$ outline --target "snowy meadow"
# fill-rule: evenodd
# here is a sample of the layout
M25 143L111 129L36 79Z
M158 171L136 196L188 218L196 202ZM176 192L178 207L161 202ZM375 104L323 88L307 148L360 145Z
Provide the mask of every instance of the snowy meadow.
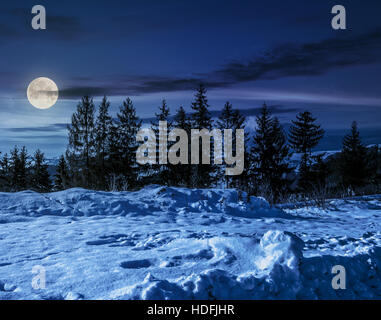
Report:
M249 197L232 189L193 189L164 187L152 185L135 192L102 192L76 189L44 194L28 191L13 193L0 193L0 299L381 299L381 219L381 195L329 201L326 209L309 206L287 204L280 208L271 207L263 198ZM336 264L345 267L346 289L333 289L332 284L332 269Z

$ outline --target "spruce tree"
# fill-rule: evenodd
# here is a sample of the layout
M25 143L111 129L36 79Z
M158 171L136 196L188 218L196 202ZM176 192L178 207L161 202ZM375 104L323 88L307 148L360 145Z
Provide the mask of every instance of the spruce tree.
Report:
M51 187L51 182L49 173L44 154L38 149L34 154L32 158L31 174L30 181L32 189L38 192L46 192L50 191Z
M19 148L16 146L11 150L10 155L10 190L14 192L20 191L19 190L19 186L18 181L20 169Z
M10 161L7 153L5 153L3 157L0 160L0 190L5 192L10 190Z
M29 157L25 145L20 151L16 145L11 152L10 165L10 183L11 191L15 192L25 190L29 187Z
M158 137L159 131L159 121L165 121L167 122L169 127L173 126L172 125L171 121L169 119L170 114L170 110L168 106L167 105L166 100L162 100L162 104L158 107L159 111L159 113L155 113L155 121L151 121L151 128L155 133Z
M273 144L272 147L274 151L273 162L273 170L271 180L271 186L274 191L273 200L274 204L276 202L286 195L289 191L290 182L287 177L290 172L294 169L290 166L289 161L291 154L290 149L287 142L287 138L282 126L279 122L278 118L275 117L273 122L272 129Z
M225 104L219 117L217 121L217 126L222 132L226 129L231 129L233 133L232 137L233 155L236 151L236 138L235 131L238 129L245 129L245 123L246 119L238 110L234 110L232 105L228 100ZM243 189L248 182L247 177L249 161L249 154L247 148L245 147L245 151L244 158L245 167L244 171L241 175L237 176L226 176L224 172L223 166L220 175L224 181L227 188L233 187L237 187ZM245 146L248 146L248 137L245 133Z
M369 161L369 169L371 172L370 177L371 175L371 182L376 188L375 193L377 192L378 194L381 180L380 170L381 168L379 163L380 159L379 145L376 144L369 149L369 157L368 155Z
M30 166L30 157L25 146L23 146L20 151L19 158L19 164L20 162L19 171L19 177L18 177L21 190L24 190L29 188L30 184L30 170L29 172Z
M234 129L233 126L233 115L234 113L232 104L228 101L227 101L224 106L219 117L218 118L217 123L217 127L222 130L225 129Z
M77 106L77 110L72 116L71 123L68 127L69 133L69 143L67 153L67 157L73 177L75 186L80 186L88 188L94 185L93 169L94 169L93 161L95 157L95 109L93 99L85 95Z
M118 119L118 139L119 151L121 162L121 172L125 179L127 185L123 188L135 188L138 184L137 180L139 176L139 168L136 159L136 153L138 146L136 139L136 136L141 127L141 122L136 114L136 110L130 98L127 98L120 107L120 111L117 115Z
M178 186L182 186L189 187L191 180L191 176L190 153L191 149L190 143L190 139L188 139L188 164L180 164L173 166L172 171L173 169L173 183ZM186 112L182 106L180 106L176 113L174 117L174 121L173 125L175 128L182 129L187 133L188 137L190 137L191 129L191 123L189 118L186 113Z
M55 176L54 185L54 189L57 190L64 190L70 187L70 181L69 170L64 155L61 155L59 159L59 160Z
M95 133L96 165L97 184L99 188L105 190L106 186L107 167L106 162L108 157L109 151L108 149L109 145L108 141L110 134L112 123L112 119L109 113L110 102L107 100L106 96L104 96L100 105L98 115L96 120Z
M188 135L190 134L191 126L191 122L186 112L182 106L180 106L180 107L177 111L174 117L174 127L182 129L186 131Z
M108 159L108 165L109 175L116 176L120 174L121 174L121 166L122 162L119 144L119 137L118 128L117 124L113 121L112 121L107 141Z
M272 117L271 113L266 104L264 104L259 115L257 116L256 121L257 127L255 131L253 146L251 150L251 156L252 162L250 168L251 175L254 181L254 192L263 195L269 202L274 203L278 201L287 191L288 183L286 175L292 171L287 161L290 155L289 149L287 144L287 140L282 127L277 118Z
M352 188L355 192L358 187L364 186L368 182L369 176L369 165L368 161L367 148L362 144L359 131L356 122L353 122L350 133L344 137L341 155L340 167L344 186Z
M289 134L289 144L293 147L294 151L302 154L299 170L299 187L305 192L311 191L312 177L311 171L312 161L311 154L313 148L317 146L319 142L324 136L324 131L321 126L316 124L316 120L308 110L297 114L297 119L292 121Z
M162 104L159 108L159 113L155 113L155 121L151 121L151 129L155 134L157 144L156 145L156 164L152 166L153 170L153 174L155 177L153 182L160 182L160 184L169 185L174 184L172 170L174 166L169 163L167 158L167 164L159 164L159 151L162 146L162 142L160 141L159 132L159 122L162 121L167 123L167 134L165 138L167 144L167 148L166 153L173 143L168 141L168 135L172 128L172 123L169 119L170 114L170 110L167 105L166 100L162 100Z
M211 131L213 126L213 122L209 108L208 100L206 94L206 90L203 85L200 85L196 92L194 101L191 106L193 111L192 118L192 129L196 129L200 130L205 129ZM197 187L211 187L216 180L214 175L217 168L212 164L202 164L202 151L199 154L199 164L192 165L192 175L191 182L192 186ZM211 159L213 159L213 139L211 139ZM199 150L202 150L201 141L199 143ZM205 152L209 152L206 149Z
M271 174L272 166L272 156L273 156L271 148L272 142L272 135L273 119L269 110L266 104L263 104L261 112L256 118L256 122L257 126L255 132L253 140L253 146L251 150L251 154L253 159L251 170L252 175L255 181L254 184L258 187L253 191L257 193L259 192L258 188L262 185L262 186L266 186L270 184L269 178Z
M196 92L194 101L191 106L192 110L194 111L192 115L192 124L194 127L194 129L206 129L211 130L212 128L213 122L211 118L211 113L210 115L208 100L206 95L207 91L203 85L200 85Z

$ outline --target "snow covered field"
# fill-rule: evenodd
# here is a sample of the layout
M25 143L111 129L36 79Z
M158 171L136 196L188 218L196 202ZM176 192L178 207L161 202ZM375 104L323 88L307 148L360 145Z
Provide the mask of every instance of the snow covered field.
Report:
M250 202L240 201L240 195L234 190L195 190L151 186L136 192L99 192L76 189L47 194L40 194L29 191L13 194L0 192L0 299L356 299L381 299L381 197L376 196L350 200L332 200L326 210L315 208L280 209L270 208L266 201L251 196ZM331 283L334 276L331 272L334 264L346 267L346 290L333 290ZM46 289L33 289L32 280L38 274L31 272L35 266L42 266L46 271Z

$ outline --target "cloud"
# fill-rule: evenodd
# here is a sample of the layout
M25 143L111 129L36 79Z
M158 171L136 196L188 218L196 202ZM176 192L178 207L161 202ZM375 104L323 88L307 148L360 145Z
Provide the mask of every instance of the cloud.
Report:
M228 82L235 83L257 80L271 80L293 76L316 76L321 75L332 69L344 67L369 64L381 61L381 30L376 30L369 33L355 36L347 36L328 39L318 42L302 44L284 44L255 57L247 62L232 62L214 72L212 76L223 79Z
M143 81L142 83L129 87L129 91L133 94L139 95L140 94L146 93L167 92L192 90L196 88L201 84L205 85L208 88L218 88L228 86L229 84L228 82L220 81L214 81L206 79L200 78L171 78L167 78L155 79Z
M59 93L60 98L67 99L76 99L86 95L93 96L100 96L115 93L115 91L111 92L109 88L103 87L80 86L79 86L77 87L71 87L65 88L60 90Z
M215 71L195 79L187 79L183 83L179 78L175 81L166 81L170 89L181 89L181 84L197 83L203 82L210 88L230 86L236 84L244 82L260 80L273 80L287 77L306 76L317 76L322 75L333 69L361 65L376 63L381 61L381 30L378 29L362 35L337 37L316 42L301 44L284 44L274 48L252 58L245 62L235 61L229 63ZM154 90L158 85L154 80L141 86L147 90ZM172 84L178 84L177 88ZM165 88L165 83L161 85Z
M116 76L102 76L102 82L99 84L97 80L93 81L88 77L83 77L83 79L73 78L73 82L78 82L79 86L73 86L61 89L60 92L60 97L68 99L77 99L84 95L97 96L107 95L108 96L136 96L144 94L163 92L171 92L193 90L202 84L209 88L214 88L223 87L228 85L222 82L205 81L201 79L185 78L177 78L154 76L130 76L126 77L118 75ZM85 82L93 85L85 86L80 84Z
M349 93L344 95L337 93L333 94L310 92L302 91L284 90L254 89L230 89L226 89L221 93L217 92L213 92L208 96L213 97L218 97L222 99L229 100L260 101L282 101L282 103L288 102L293 103L308 103L329 104L351 106L374 106L378 107L381 106L381 98L376 96L363 96Z
M106 81L107 85L92 83L95 85L73 87L63 90L62 95L69 98L77 98L85 93L93 95L137 95L150 93L194 90L201 83L210 89L228 87L244 82L262 80L273 80L287 77L314 76L322 75L333 69L376 63L381 61L381 30L377 29L369 33L353 36L346 35L315 42L300 44L287 43L273 48L244 61L233 61L211 72L187 77L135 76L137 77L112 76ZM85 82L91 84L92 80ZM82 82L87 81L85 77Z
M2 130L15 133L19 133L36 132L53 132L62 131L67 129L67 123L56 123L54 124L47 125L45 126L27 127L3 128Z
M36 141L41 140L45 141L49 140L56 141L62 141L66 142L67 136L68 135L62 134L60 135L36 135L30 136L32 135L26 135L18 136L17 139L28 140L32 140Z

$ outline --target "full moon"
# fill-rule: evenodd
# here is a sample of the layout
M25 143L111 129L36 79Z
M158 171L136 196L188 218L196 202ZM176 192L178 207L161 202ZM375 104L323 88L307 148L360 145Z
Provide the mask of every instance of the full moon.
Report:
M35 107L39 109L47 109L53 106L56 102L58 98L58 88L54 81L48 78L44 77L40 77L33 80L29 85L27 89L27 96L30 103Z

